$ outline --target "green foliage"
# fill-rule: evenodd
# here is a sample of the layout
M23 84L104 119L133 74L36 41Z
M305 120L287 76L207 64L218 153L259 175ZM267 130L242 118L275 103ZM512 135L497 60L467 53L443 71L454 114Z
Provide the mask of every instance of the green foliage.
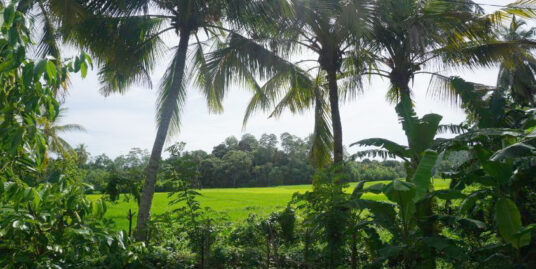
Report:
M376 160L364 159L362 161L348 162L345 164L350 167L351 173L352 174L351 178L354 179L366 181L382 181L395 179L400 178L405 178L405 169L403 163L398 161L390 160L386 160L380 161Z
M14 173L29 184L35 184L39 179L35 177L34 171L42 168L43 161L46 157L47 139L38 123L44 119L52 121L59 115L59 104L54 98L54 89L58 88L65 81L65 77L59 75L69 72L78 72L81 66L88 66L84 52L79 56L64 63L59 70L51 60L44 59L33 61L26 57L27 48L31 42L26 17L20 12L16 11L16 3L2 7L3 18L0 34L0 57L2 61L0 68L0 104L2 108L0 118L0 130L3 135L0 139L0 174L4 176L13 176Z
M501 236L506 242L511 244L516 248L527 246L530 242L530 234L526 233L521 235L515 235L520 233L522 226L521 221L521 217L519 211L517 207L513 201L507 198L499 198L495 205L495 212L496 220L499 232Z
M61 178L57 182L41 184L37 187L30 187L23 183L9 182L3 183L1 200L2 212L0 235L2 239L0 246L3 254L0 260L1 266L20 268L37 266L38 267L103 266L119 266L133 262L137 257L127 250L128 238L123 234L106 230L103 218L106 209L103 201L88 201L85 197L85 190L86 186L66 178Z
M1 4L0 51L0 263L1 267L168 268L534 268L536 264L536 113L534 109L534 88L533 29L526 31L515 17L507 30L496 26L507 16L534 17L529 1L520 1L488 15L472 1L400 0L358 1L151 1L147 0L36 1L28 0ZM84 144L50 162L46 152L63 143L52 130L60 112L56 90L66 85L69 73L80 72L84 78L92 61L86 53L64 61L56 43L60 36L92 51L100 66L104 92L123 91L134 82L146 82L160 52L162 34L173 29L181 39L161 84L158 116L159 128L153 154L137 149L112 161L104 155L91 159ZM249 105L246 120L254 110L274 108L271 116L279 116L286 107L293 113L315 108L315 127L313 136L303 140L287 133L281 134L279 147L276 135L229 137L209 154L202 151L184 151L184 142L169 147L170 158L159 160L167 134L179 126L181 108L184 104L187 84L183 82L187 60L191 60L190 78L200 87L212 111L221 111L223 98L233 79L253 89L254 96ZM407 138L407 147L382 138L360 140L355 145L377 147L357 153L356 157L396 157L403 160L404 172L399 162L364 161L343 163L339 101L351 97L360 86L363 73L387 76L392 84L387 97L397 102L396 110ZM462 125L440 125L441 116L433 113L418 117L412 104L410 81L433 61L444 67L478 67L501 63L496 88L475 84L457 77L447 78L436 74L444 96L459 100L469 117ZM133 197L128 213L139 204L139 226L148 244L135 243L122 232L114 232L106 213L105 199L89 199L90 186L91 182L114 203L125 193ZM268 214L250 215L245 221L232 224L210 209L201 208L213 192L226 199L216 206L228 206L245 216L244 199L252 212L273 211ZM26 57L31 41L27 18L34 7L43 19L43 34L36 54L55 57L33 60ZM161 190L173 190L165 200L165 214L159 215L147 224L155 185ZM313 191L304 186L267 189L213 190L196 191L199 187L263 186L309 182L313 177ZM299 46L318 54L313 69L306 69L290 57ZM432 177L438 169L452 179L447 189L436 189ZM371 183L360 180L350 193L345 183L356 179L389 181ZM437 134L448 130L458 135L452 139L436 138ZM144 170L148 175L143 194L139 194ZM337 166L327 167L332 149ZM202 29L208 40L200 41L197 31ZM309 156L320 169L315 171L307 160ZM290 204L285 201L298 189ZM128 210L120 208L123 220ZM266 82L260 87L257 78Z
M47 173L43 170L48 145L46 135L39 125L40 120L54 121L60 112L58 103L55 99L55 91L65 80L67 73L80 71L82 66L88 67L87 56L83 53L78 57L61 65L61 69L50 60L32 60L26 57L26 51L30 43L27 20L23 14L16 10L16 0L12 4L2 7L3 18L0 34L0 56L3 60L0 69L0 106L0 127L2 134L0 141L0 250L0 266L8 268L120 267L133 262L138 258L129 245L129 240L121 233L108 231L104 218L105 206L102 201L90 201L84 196L88 186L77 181L78 172L73 162L67 162L54 166L54 173Z
M158 181L156 187L156 192L167 192L176 190L173 183L178 178L190 182L192 188L243 187L306 184L311 183L313 168L308 162L307 153L311 143L311 136L306 139L302 139L284 132L281 136L281 146L275 134L264 134L259 141L252 135L246 134L239 140L232 137L214 148L211 154L201 151L184 151L185 143L180 142L170 146L167 150L171 155L162 162L162 168L158 175ZM109 159L106 155L101 155L91 158L86 157L78 159L88 159L81 169L81 176L82 180L94 186L94 192L105 193L132 193L136 198L140 190L141 176L147 164L148 153L137 148L133 148L128 154L119 156L113 160ZM346 168L351 176L345 179L349 181L362 180L386 180L405 177L405 172L402 163L397 161L375 161L365 160L361 162L348 162ZM51 166L49 170L55 169ZM56 161L52 160L51 165Z

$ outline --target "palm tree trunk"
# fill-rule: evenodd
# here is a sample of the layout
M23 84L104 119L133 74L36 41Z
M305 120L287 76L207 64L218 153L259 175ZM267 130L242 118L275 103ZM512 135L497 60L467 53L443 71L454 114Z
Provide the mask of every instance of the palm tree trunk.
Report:
M159 169L162 150L166 139L173 112L174 102L176 102L182 82L184 74L185 64L189 41L190 33L190 29L183 29L180 33L180 38L177 58L179 59L175 71L175 78L172 83L172 89L164 105L163 104L164 109L160 124L159 125L146 172L146 178L140 199L138 214L136 233L136 239L140 241L146 240L147 228L147 223L150 219L150 211L156 183L158 169Z
M343 162L343 155L342 132L342 126L339 107L339 101L338 88L336 74L336 70L327 70L327 75L329 87L329 97L331 113L332 129L333 133L334 147L334 164L339 164Z

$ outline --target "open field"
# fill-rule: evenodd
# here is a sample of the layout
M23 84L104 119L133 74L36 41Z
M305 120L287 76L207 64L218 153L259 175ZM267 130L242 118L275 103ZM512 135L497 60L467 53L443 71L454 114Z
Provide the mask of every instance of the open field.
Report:
M217 212L224 214L231 221L240 221L247 218L249 214L254 213L260 215L267 215L270 213L284 208L291 199L293 194L297 192L303 193L312 189L312 185L296 185L292 186L265 187L257 188L233 188L211 189L204 189L200 191L201 195L199 201L202 207L208 207ZM111 219L115 222L118 229L126 229L128 225L127 215L130 208L133 212L137 211L137 206L135 200L125 201L122 199L116 203L109 203L106 217ZM152 206L152 215L155 216L173 208L168 205L169 198L167 193L155 193ZM448 187L448 180L434 179L434 189L444 189ZM382 200L386 199L383 195L367 194L363 197L367 199ZM346 191L351 192L357 183L351 183ZM89 199L98 199L101 195L89 195ZM369 182L364 186L369 186L380 182Z

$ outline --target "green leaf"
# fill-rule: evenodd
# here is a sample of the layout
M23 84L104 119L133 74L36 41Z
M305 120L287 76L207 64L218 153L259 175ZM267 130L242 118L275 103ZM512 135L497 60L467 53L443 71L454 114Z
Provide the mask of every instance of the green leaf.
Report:
M417 126L417 131L415 137L411 140L413 140L413 149L417 152L421 152L430 147L435 137L438 132L439 126L440 121L442 120L442 116L435 114L425 114L420 120Z
M511 158L519 158L523 157L534 156L536 153L536 148L532 146L520 142L509 146L498 151L493 154L491 158L492 161L500 161Z
M460 206L460 213L464 214L473 209L477 200L482 200L486 198L490 193L490 191L488 190L480 190L470 194L462 203Z
M492 177L496 180L496 184L501 185L507 183L512 176L514 172L514 166L510 163L509 163L487 161L482 163L482 166L486 173Z
M4 9L4 24L8 25L9 26L13 23L15 16L15 8L12 4Z
M412 102L408 96L402 96L401 100L398 104L395 109L409 142L409 148L413 153L419 154L430 147L438 131L440 122L443 117L437 114L428 114L419 119L414 111Z
M85 78L87 75L87 64L84 62L82 62L80 66L81 76L83 78Z
M93 65L92 59L91 58L87 53L83 52L81 54L83 58L81 58L85 60L84 61L92 67Z
M54 81L56 78L57 72L56 67L54 63L55 62L50 61L46 61L45 69L46 71L47 76L50 81Z
M367 209L373 214L374 221L379 225L391 231L395 229L394 227L396 219L396 212L394 207L392 204L388 203L371 200L366 200L362 199L364 200L359 200L359 203L362 208Z
M0 73L4 72L12 68L14 62L13 57L11 54L10 56L0 64Z
M373 146L382 148L386 150L391 154L401 158L408 157L409 157L408 147L400 145L392 141L386 139L380 138L370 138L368 139L361 140L350 145L351 146Z
M495 216L500 235L506 242L511 243L513 247L518 248L522 247L526 245L530 242L530 234L524 234L521 236L517 236L515 235L521 231L522 226L520 213L517 207L513 201L507 198L499 198L495 206Z
M432 177L432 170L435 164L438 157L438 152L430 150L425 151L423 156L411 181L415 184L415 194L414 201L416 202L420 200L425 197L432 187L431 179Z
M383 191L388 198L390 200L397 203L399 207L401 212L401 216L406 225L408 225L410 221L411 217L415 211L415 205L414 201L415 193L415 185L412 183L401 181L397 179L391 183L385 186L384 191Z
M23 82L25 86L29 86L33 81L34 66L33 62L30 63L24 66L23 70L22 79L23 77Z
M486 228L486 224L484 222L477 220L469 218L462 218L457 221L463 226L467 225L480 229L484 229Z
M40 202L41 204L41 198L39 194L36 190L32 188L33 199L32 201L34 208L35 209L39 208Z
M46 68L47 62L46 60L40 60L37 64L34 70L34 80L37 80L41 78L42 74L43 74L46 72Z
M377 194L381 193L385 187L385 184L383 183L376 183L378 184L374 184L364 189L364 192L369 192Z
M351 197L355 199L355 198L359 198L361 197L363 193L363 189L365 182L366 181L360 181L356 186L353 191Z
M431 195L443 200L462 199L466 198L466 195L459 191L460 190L449 189L447 190L438 190L431 193Z

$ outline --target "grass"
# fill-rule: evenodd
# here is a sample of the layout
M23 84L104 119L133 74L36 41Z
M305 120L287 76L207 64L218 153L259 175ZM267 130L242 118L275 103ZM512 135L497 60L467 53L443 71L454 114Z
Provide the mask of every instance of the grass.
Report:
M312 185L296 185L292 186L265 187L255 188L234 188L206 189L200 190L201 195L198 199L202 207L210 207L213 211L224 214L228 220L235 222L245 220L249 214L254 213L258 215L265 216L273 212L284 208L291 199L293 194L297 192L302 193L312 190ZM127 229L128 225L127 213L130 208L134 213L138 210L135 200L126 201L121 198L119 202L109 203L105 217L111 219L115 224L118 229ZM169 199L167 193L155 193L151 211L152 217L161 214L179 205L171 207L168 204ZM434 189L444 189L448 187L448 180L434 179ZM368 193L362 197L366 199L381 200L387 199L383 195ZM346 191L351 192L357 183L351 183ZM101 195L89 195L89 199L95 200L100 198ZM378 183L379 182L367 182L365 187ZM135 220L133 220L134 225L135 227Z

